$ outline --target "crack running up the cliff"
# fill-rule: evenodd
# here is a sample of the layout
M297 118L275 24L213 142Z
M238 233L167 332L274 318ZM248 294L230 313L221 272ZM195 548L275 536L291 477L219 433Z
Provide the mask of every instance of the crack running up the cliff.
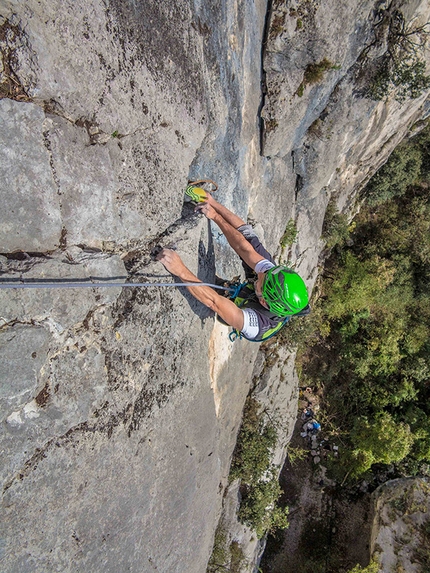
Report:
M261 114L264 107L267 91L266 73L264 67L264 62L269 32L273 6L273 0L268 0L265 18L262 41L261 54L261 80L260 78L261 96L257 116L259 125L260 135L260 155L263 156L264 136L264 121Z

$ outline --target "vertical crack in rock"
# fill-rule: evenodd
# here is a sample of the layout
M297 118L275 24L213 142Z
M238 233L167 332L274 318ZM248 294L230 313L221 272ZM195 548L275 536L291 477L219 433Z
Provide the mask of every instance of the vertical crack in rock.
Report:
M269 31L273 4L273 0L268 0L265 18L261 50L261 77L260 81L261 91L261 95L260 102L257 114L260 132L260 155L263 155L264 141L265 130L264 121L262 115L262 111L264 107L267 91L266 73L264 67L264 62Z
M63 211L62 196L60 180L58 176L55 168L53 155L51 143L49 137L49 129L42 132L43 138L43 142L46 149L48 153L50 166L54 183L57 190L57 194L59 198L59 208L61 215ZM63 224L62 228L61 233L59 240L59 245L62 250L67 249L67 230Z
M298 197L301 190L303 189L304 185L304 181L303 176L296 171L296 162L295 153L294 149L291 153L293 169L293 172L296 173L295 192L295 201L297 204Z
M62 193L61 194L60 181L58 175L57 175L54 163L52 151L51 143L49 139L49 130L44 130L42 136L43 134L43 141L44 145L47 150L49 157L49 162L51 169L52 173L52 177L56 187L58 196L61 197ZM60 201L60 210L61 208L61 199Z

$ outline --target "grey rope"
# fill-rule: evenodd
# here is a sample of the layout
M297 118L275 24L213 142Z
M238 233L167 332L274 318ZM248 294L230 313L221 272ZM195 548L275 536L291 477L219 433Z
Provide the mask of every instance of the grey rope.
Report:
M0 282L0 289L42 289L65 288L79 288L116 287L116 288L131 287L196 287L206 286L221 290L229 290L229 287L221 286L208 283L154 283L134 283L130 282L126 283L90 282L44 282L24 283L20 282L12 283Z

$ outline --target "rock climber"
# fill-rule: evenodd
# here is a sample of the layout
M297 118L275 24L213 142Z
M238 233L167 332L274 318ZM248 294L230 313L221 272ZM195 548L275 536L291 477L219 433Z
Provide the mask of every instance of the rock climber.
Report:
M234 301L219 294L209 286L187 288L194 297L217 314L223 321L249 340L261 341L279 330L291 315L305 314L309 312L307 289L302 278L295 272L284 266L276 265L272 257L262 245L252 227L213 198L210 193L204 191L204 196L200 197L196 209L218 225L230 245L240 258L245 271L246 278L251 281L238 294ZM158 254L157 258L169 272L184 282L201 282L186 266L175 251L165 248Z

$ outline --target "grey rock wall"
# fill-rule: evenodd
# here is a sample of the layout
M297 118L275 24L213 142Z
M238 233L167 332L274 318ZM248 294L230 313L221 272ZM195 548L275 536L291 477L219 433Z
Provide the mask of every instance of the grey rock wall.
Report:
M370 553L378 564L381 571L387 571L398 569L413 573L422 571L428 551L428 521L430 484L427 478L402 478L387 482L378 488L372 495L373 507L373 517Z
M334 198L340 210L354 214L356 194L387 158L396 145L408 134L411 126L429 114L428 92L424 92L421 97L401 103L396 101L394 94L385 100L377 102L365 96L372 68L377 58L387 51L387 38L377 27L383 10L401 8L409 27L422 25L430 19L430 9L427 2L388 3L369 0L355 0L351 2L316 1L301 2L274 2L264 61L266 93L262 116L264 123L263 154L272 160L279 158L292 166L292 176L287 180L295 193L293 216L299 230L298 238L289 255L312 286L317 275L315 271L322 245L320 240L325 210L330 198ZM325 59L330 65L317 80L306 82L305 75L309 65L321 64ZM419 54L422 59L430 61L427 47Z
M126 275L140 281L172 280L151 255L157 246L175 246L187 265L204 281L240 273L240 264L217 229L183 207L183 191L188 179L211 178L219 184L218 196L224 204L255 224L268 248L275 253L289 219L297 221L298 240L284 256L297 266L311 289L317 275L317 261L323 245L319 238L327 202L332 195L344 209L365 179L382 163L413 122L426 115L425 97L402 105L392 101L377 104L357 95L353 63L372 35L372 2L273 2L263 62L261 58L267 6L266 0L221 2L216 5L193 0L178 2L97 0L56 2L3 0L0 21L0 122L0 280L105 278L121 283ZM260 379L260 398L284 412L286 425L293 421L296 400L293 356L282 355L271 373L262 374L258 345L243 341L230 344L227 329L182 289L113 289L57 290L0 290L2 510L0 551L1 569L6 572L153 571L203 573L210 554L244 401L255 375ZM341 68L329 71L318 85L306 87L301 98L295 95L307 64L327 56ZM411 4L409 18L429 8L418 0ZM276 454L277 464L283 459L288 430ZM303 26L298 32L295 12L302 11ZM315 136L309 128L318 117L321 123ZM253 536L239 529L243 544ZM252 540L246 550L250 557L257 546ZM259 133L261 104L265 133ZM262 79L268 90L262 101Z
M245 8L239 2L213 9L189 3L94 2L7 2L2 4L0 42L3 57L1 115L1 224L0 229L1 279L123 280L130 272L139 281L171 281L163 267L150 258L154 247L170 245L178 249L187 265L205 281L215 279L215 250L228 256L218 258L220 272L238 274L239 264L221 239L216 245L207 221L181 209L187 177L211 177L220 183L222 197L246 217L248 200L246 147L256 134L256 111L259 99L259 77L249 64L259 60L265 4ZM229 343L228 331L182 289L107 289L73 290L0 290L2 506L0 554L2 572L83 571L204 571L209 558L240 417L258 346Z

